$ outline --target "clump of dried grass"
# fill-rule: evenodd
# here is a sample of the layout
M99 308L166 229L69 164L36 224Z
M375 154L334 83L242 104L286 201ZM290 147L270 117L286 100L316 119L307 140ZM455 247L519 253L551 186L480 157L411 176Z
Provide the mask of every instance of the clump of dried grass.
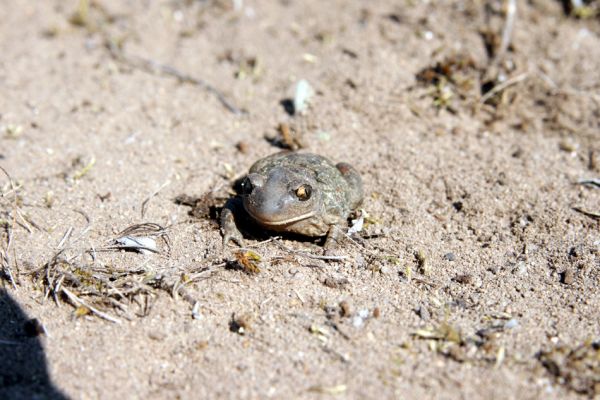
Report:
M166 259L170 258L171 242L166 228L154 223L145 223L130 226L119 233L103 247L86 249L73 255L67 255L73 249L61 248L44 265L28 272L34 284L43 288L46 298L52 297L58 306L64 302L68 303L75 307L75 316L91 314L115 323L120 323L122 318L129 319L147 316L151 310L157 291L166 291L174 297L181 297L193 306L197 301L186 291L186 286L211 276L216 266L196 266L183 271L164 268L159 271L148 266L149 256L141 263L131 268L121 268L101 261L99 255L106 252L129 251L150 254ZM155 239L160 239L164 245L158 246Z

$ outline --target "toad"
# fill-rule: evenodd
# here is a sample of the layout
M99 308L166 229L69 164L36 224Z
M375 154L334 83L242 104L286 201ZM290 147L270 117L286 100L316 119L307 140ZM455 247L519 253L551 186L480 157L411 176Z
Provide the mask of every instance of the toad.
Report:
M362 203L363 197L362 181L357 171L347 163L334 164L326 158L316 154L289 152L281 152L269 156L254 163L245 177L241 180L241 202L249 218L267 230L294 233L311 237L326 236L324 247L328 249L334 247L341 232L346 225L349 214ZM232 199L224 208L221 215L221 223L224 246L232 241L243 247L242 236L235 223L234 215L240 212Z

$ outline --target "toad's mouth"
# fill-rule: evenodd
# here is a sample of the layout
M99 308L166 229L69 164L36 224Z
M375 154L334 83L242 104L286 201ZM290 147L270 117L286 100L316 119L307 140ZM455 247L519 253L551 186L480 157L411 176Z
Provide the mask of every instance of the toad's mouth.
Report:
M292 223L307 219L315 215L315 212L313 211L290 218L279 220L267 218L264 214L257 214L250 209L246 208L246 210L251 217L260 223L264 225L273 226L283 226L292 224Z

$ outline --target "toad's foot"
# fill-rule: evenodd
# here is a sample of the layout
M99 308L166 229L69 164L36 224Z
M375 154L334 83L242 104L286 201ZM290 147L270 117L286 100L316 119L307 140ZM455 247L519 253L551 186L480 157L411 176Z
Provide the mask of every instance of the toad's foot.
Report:
M226 247L230 241L232 241L239 246L243 248L244 244L242 235L236 225L233 212L230 208L223 208L221 215L221 229L223 237L223 247Z
M344 236L343 227L336 225L332 225L329 230L325 241L324 246L323 255L328 256L339 256L338 252L336 251L339 247L339 245Z

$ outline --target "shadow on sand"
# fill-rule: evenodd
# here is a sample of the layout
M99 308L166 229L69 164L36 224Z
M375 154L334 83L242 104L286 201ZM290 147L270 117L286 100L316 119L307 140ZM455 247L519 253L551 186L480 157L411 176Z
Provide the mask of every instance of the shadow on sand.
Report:
M22 400L39 399L69 399L54 386L49 377L46 364L46 359L41 342L38 336L40 327L35 320L30 319L4 289L0 288L0 399Z

